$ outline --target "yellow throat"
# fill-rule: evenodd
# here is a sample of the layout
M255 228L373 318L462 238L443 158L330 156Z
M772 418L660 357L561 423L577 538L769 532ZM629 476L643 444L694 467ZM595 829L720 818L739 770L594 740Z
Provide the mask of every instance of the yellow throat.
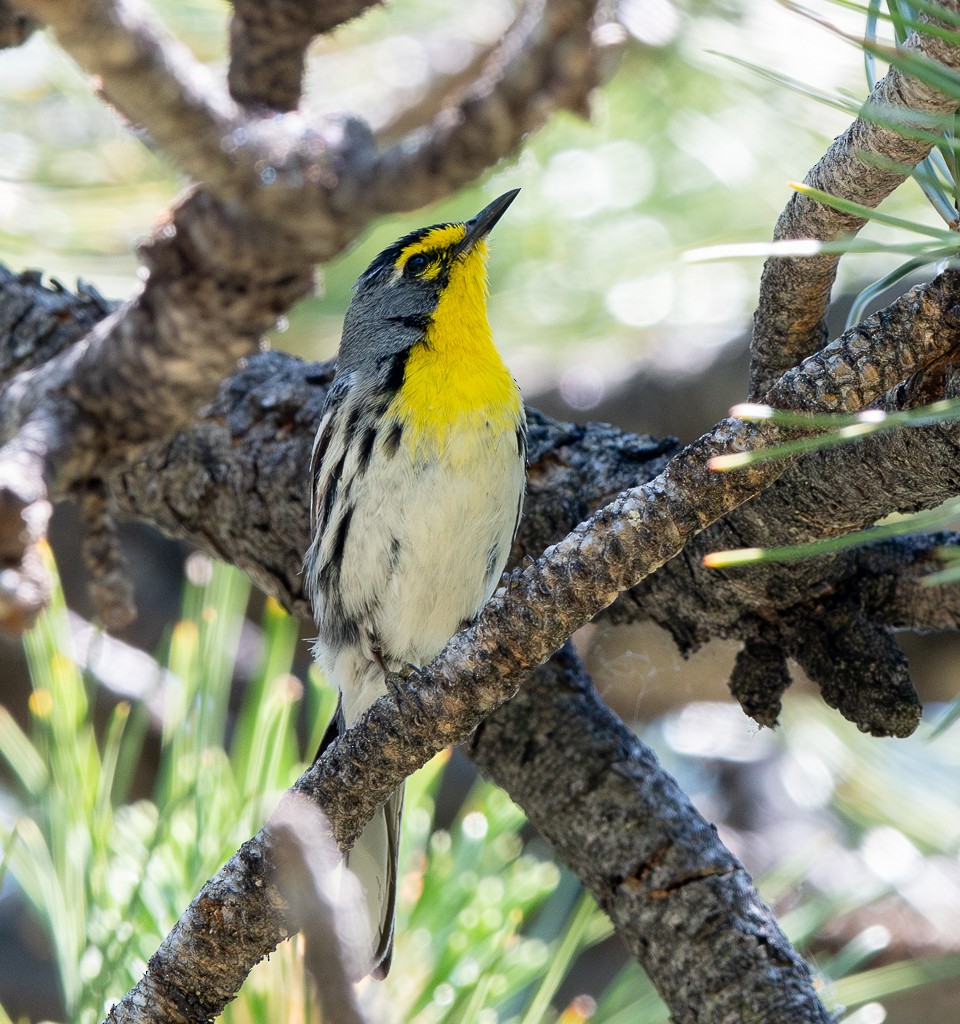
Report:
M423 456L443 449L453 433L476 431L479 437L485 424L496 434L515 429L521 406L519 392L494 345L487 314L487 244L481 238L464 258L455 261L423 340L414 345L408 357L403 384L388 411L402 424L404 441L412 454ZM434 230L402 251L396 263L399 274L410 257L454 244L464 238L464 225L447 225Z

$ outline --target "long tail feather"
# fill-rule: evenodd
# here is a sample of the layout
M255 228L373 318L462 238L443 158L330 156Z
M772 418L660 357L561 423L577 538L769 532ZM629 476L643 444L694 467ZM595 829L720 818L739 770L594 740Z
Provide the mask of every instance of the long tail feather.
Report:
M345 856L345 865L359 880L366 900L373 942L373 960L371 972L375 978L384 978L389 970L393 953L400 826L403 804L403 787L401 786L388 799L385 805L379 809L364 829L353 848Z

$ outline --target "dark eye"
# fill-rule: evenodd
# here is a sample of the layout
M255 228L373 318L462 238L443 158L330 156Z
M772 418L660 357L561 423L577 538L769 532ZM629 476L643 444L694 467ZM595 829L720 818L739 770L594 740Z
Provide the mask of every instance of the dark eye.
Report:
M429 265L429 260L425 255L419 254L411 257L407 262L406 269L412 273L417 274L424 270Z

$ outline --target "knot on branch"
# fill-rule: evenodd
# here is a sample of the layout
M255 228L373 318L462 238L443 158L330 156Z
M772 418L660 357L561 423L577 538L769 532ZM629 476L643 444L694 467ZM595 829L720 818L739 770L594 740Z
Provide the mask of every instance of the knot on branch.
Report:
M43 284L43 275L36 271L13 272L0 264L0 382L12 378L15 374L42 364L81 337L114 309L116 304L105 299L95 287L80 280L74 293L52 277L48 286Z
M744 712L760 725L773 728L777 725L782 706L780 699L790 684L791 679L782 644L772 637L765 635L769 631L763 628L757 637L746 640L736 659L729 683L732 695L740 704Z
M857 607L843 606L828 608L785 640L790 654L820 688L824 701L863 731L878 736L905 737L912 734L919 723L922 709L918 695L910 677L907 659L888 629L871 621Z
M313 273L304 267L303 250L251 214L226 205L205 189L197 188L188 191L170 210L167 221L137 250L149 274L148 287L154 290L165 284L190 293L183 297L194 331L203 313L219 317L218 334L221 346L237 330L247 339L272 327L275 319L313 289Z

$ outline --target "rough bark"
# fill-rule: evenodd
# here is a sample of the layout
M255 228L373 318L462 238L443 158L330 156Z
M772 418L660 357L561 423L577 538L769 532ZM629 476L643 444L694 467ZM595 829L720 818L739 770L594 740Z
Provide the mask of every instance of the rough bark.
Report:
M653 753L603 705L569 645L529 678L512 702L483 721L469 744L480 769L510 793L524 792L532 823L562 861L573 870L612 919L630 951L657 982L667 1006L695 1008L676 1020L759 1022L779 1024L832 1019L809 998L810 971L787 942L769 909L760 901L743 866L716 841L715 829L699 815L674 780L660 768ZM702 963L719 957L725 965L721 976L702 971Z
M648 616L670 629L681 648L688 651L715 635L753 641L775 629L777 647L788 647L783 637L824 610L824 598L872 616L883 615L882 601L866 602L879 588L862 587L863 565L854 554L839 555L790 566L720 572L703 568L700 557L715 548L762 543L775 546L859 528L890 512L933 506L956 491L956 428L950 424L889 434L806 457L758 502L747 505L693 542L683 554L620 600L609 613L621 621ZM257 356L225 387L205 418L114 480L113 495L122 507L241 565L259 584L301 615L307 612L299 588L300 553L306 541L305 498L298 468L307 459L310 438L333 368L306 366L275 353ZM585 428L552 423L532 414L529 498L516 556L535 555L595 509L606 495L659 472L676 449L672 443L634 437L597 424ZM891 409L954 392L949 363L940 363L887 396ZM63 293L49 292L29 278L7 288L11 304L26 311L32 294L42 310L44 300L63 301ZM952 607L949 598L933 605L941 623ZM877 469L867 479L855 470L864 463ZM929 619L920 616L903 621L925 629ZM24 313L24 323L45 322L38 314ZM923 607L932 607L924 590Z

